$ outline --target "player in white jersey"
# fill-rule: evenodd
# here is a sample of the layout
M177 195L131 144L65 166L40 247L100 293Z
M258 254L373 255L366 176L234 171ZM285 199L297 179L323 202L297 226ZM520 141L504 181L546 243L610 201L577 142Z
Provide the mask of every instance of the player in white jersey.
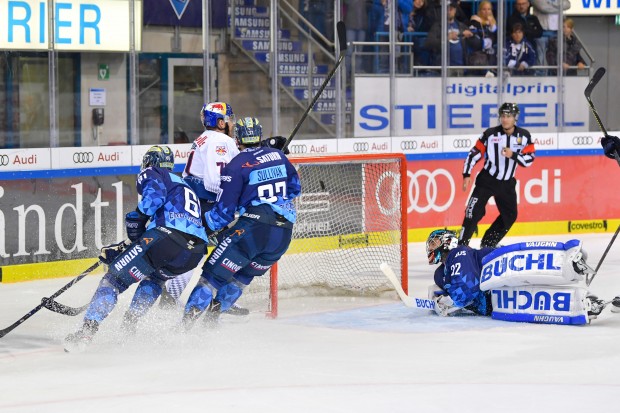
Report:
M236 141L233 137L235 117L231 105L224 102L213 102L203 105L200 114L201 122L205 128L204 132L193 142L187 163L182 174L184 181L192 188L199 198L202 212L202 217L204 225L204 214L212 208L218 196L220 189L220 173L224 168L239 152ZM193 270L178 277L174 282L166 282L166 293L162 294L162 305L174 305L191 278Z

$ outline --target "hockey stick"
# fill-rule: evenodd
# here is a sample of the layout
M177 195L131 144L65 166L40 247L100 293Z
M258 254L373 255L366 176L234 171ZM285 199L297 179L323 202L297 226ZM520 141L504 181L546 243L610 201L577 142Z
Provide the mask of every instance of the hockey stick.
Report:
M619 225L608 245L605 250L596 267L594 272L589 279L587 275L586 277L586 285L589 286L598 272L598 271L607 255L610 249L618 235L620 231L620 225Z
M346 36L346 27L343 21L339 21L337 24L337 32L340 50L339 57L335 65L332 69L316 94L291 133L283 146L282 151L286 150L294 137L320 97L326 87L333 77L336 71L344 59L346 54L347 45Z
M69 316L75 316L80 314L86 310L90 304L90 303L80 307L71 307L58 302L51 298L45 297L42 300L43 306L50 311Z
M426 310L435 310L435 302L431 300L427 299L416 298L408 296L404 291L396 275L390 266L386 263L381 263L380 268L383 273L388 279L391 282L400 298L407 307L416 308Z
M97 261L97 262L83 272L49 297L52 300L60 295L91 272L101 265L101 261ZM43 302L37 306L14 323L6 328L0 330L0 338L4 337L7 334L20 325L40 310L44 306Z
M601 120L595 107L591 99L591 94L596 85L598 84L606 72L606 68L600 67L595 73L585 89L584 94L586 98L593 115L605 137L609 137L609 135ZM616 150L614 153L614 157L620 166L620 156Z

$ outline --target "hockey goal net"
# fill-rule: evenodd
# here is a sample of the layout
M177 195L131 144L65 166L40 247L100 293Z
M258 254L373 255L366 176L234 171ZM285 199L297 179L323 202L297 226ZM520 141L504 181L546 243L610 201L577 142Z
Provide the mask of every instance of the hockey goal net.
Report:
M278 316L278 298L303 295L378 295L394 289L378 267L386 261L401 278L403 287L407 292L407 226L405 194L407 177L405 156L401 154L355 154L343 155L289 158L298 170L302 185L302 195L295 199L298 217L293 232L293 239L287 252L269 273L255 279L241 298L239 304L250 308L267 307L268 316Z

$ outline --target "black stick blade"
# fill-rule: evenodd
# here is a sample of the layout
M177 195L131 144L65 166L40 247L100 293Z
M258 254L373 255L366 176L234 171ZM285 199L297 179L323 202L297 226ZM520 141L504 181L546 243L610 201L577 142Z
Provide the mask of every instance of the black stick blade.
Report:
M346 28L345 24L343 21L339 21L338 23L337 21L337 33L339 42L340 50L341 52L347 49Z
M596 71L586 88L584 92L585 95L588 99L590 97L592 92L594 88L599 82L605 74L606 70L603 66Z

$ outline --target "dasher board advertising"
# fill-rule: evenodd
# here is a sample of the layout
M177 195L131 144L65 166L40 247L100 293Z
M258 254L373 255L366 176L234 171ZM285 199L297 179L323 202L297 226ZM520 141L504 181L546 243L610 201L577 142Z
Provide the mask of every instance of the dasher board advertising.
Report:
M557 132L562 122L564 132L589 130L589 112L584 109L583 101L576 99L564 99L563 108L558 105L558 81L556 77L508 77L504 83L503 91L499 91L496 78L458 77L448 79L444 92L446 97L446 135L480 134L487 128L498 125L497 106L499 92L503 101L519 103L520 111L518 125L534 132ZM442 78L396 78L394 114L390 114L390 79L386 77L357 77L355 81L354 137L375 137L391 135L390 121L394 121L392 136L423 135L442 135L443 116L442 111ZM588 82L588 77L564 77L564 96L581 96Z
M53 44L54 50L89 51L129 51L131 46L130 31L130 23L132 19L131 0L37 0L2 0L0 4L0 49L21 50L46 50ZM135 0L133 4L133 16L135 28L135 50L141 50L142 11L142 0ZM53 38L49 38L51 20L54 25L51 31ZM53 20L48 16L53 13Z

